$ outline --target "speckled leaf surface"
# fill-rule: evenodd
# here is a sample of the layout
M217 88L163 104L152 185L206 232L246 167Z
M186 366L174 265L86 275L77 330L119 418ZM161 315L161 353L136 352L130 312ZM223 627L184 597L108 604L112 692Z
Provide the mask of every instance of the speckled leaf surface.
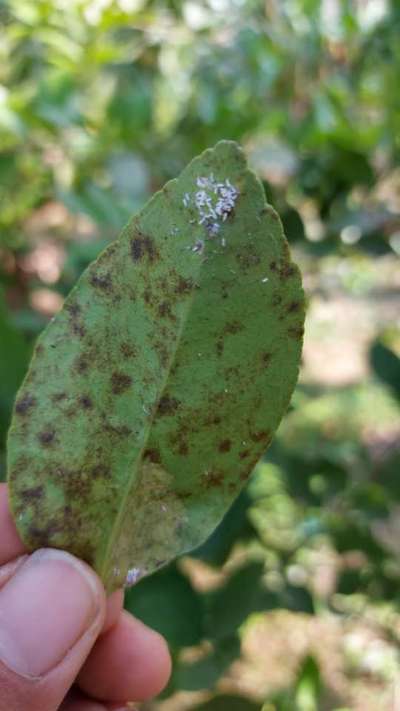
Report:
M285 411L297 379L303 332L304 302L299 271L292 263L278 216L266 202L261 184L247 166L241 149L233 142L223 141L193 160L177 179L166 184L81 277L60 311L39 338L26 379L18 393L8 443L8 467L12 509L21 536L31 550L45 545L64 548L94 565L110 591L156 570L177 555L198 545L211 533L248 478L253 466L266 449Z

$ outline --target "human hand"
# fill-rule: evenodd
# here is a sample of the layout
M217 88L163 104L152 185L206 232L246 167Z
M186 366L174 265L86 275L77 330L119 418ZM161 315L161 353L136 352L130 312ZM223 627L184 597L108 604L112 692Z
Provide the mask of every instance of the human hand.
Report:
M137 701L150 698L160 692L166 683L170 673L170 659L166 643L161 636L122 610L123 594L120 590L106 599L101 581L89 566L67 553L53 549L43 549L28 556L19 538L9 510L6 484L0 484L0 711L126 711L128 698Z

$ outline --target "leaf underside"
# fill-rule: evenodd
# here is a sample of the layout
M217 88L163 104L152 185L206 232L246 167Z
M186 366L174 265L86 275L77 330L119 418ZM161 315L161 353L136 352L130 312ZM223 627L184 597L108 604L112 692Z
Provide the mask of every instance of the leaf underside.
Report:
M297 379L303 332L304 301L299 272L291 260L278 215L266 202L262 185L247 167L243 153L235 143L224 140L192 161L177 179L166 184L131 221L119 237L86 270L66 300L65 305L39 338L26 379L18 394L8 441L8 471L12 510L20 533L29 550L48 545L65 549L89 562L100 574L109 592L159 568L176 556L197 546L210 534L245 483L258 458L264 453L285 411Z

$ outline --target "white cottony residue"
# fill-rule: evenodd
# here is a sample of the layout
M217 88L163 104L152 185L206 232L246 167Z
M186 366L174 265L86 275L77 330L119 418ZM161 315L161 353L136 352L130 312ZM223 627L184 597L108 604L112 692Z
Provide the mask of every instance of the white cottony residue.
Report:
M269 282L267 281L269 280L268 277L264 277L261 281L263 283Z
M221 228L221 223L225 222L227 218L234 208L239 192L237 188L232 185L228 178L223 182L216 181L213 174L209 176L199 176L196 180L196 184L199 189L191 195L186 192L183 198L183 203L186 208L192 206L196 208L198 215L197 225L202 225L206 228L209 238L213 238L217 236ZM202 253L203 249L198 246L204 243L199 239L191 250L194 252ZM226 239L222 238L221 243L224 248L226 245ZM194 220L190 220L191 225Z
M125 584L125 587L131 587L136 584L143 574L143 572L140 568L134 567L130 569L129 569L127 573Z
M162 504L161 507L162 512L165 512L163 513L167 512L167 506L164 504Z

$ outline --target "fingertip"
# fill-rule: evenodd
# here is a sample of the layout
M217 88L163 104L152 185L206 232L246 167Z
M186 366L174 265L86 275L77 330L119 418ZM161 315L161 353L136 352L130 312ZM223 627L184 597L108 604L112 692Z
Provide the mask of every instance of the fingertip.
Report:
M122 699L133 699L137 701L145 701L158 695L167 684L171 673L171 660L167 644L162 636L125 611L124 610L117 624L98 640L78 678L79 685L84 692L98 699L116 703Z

